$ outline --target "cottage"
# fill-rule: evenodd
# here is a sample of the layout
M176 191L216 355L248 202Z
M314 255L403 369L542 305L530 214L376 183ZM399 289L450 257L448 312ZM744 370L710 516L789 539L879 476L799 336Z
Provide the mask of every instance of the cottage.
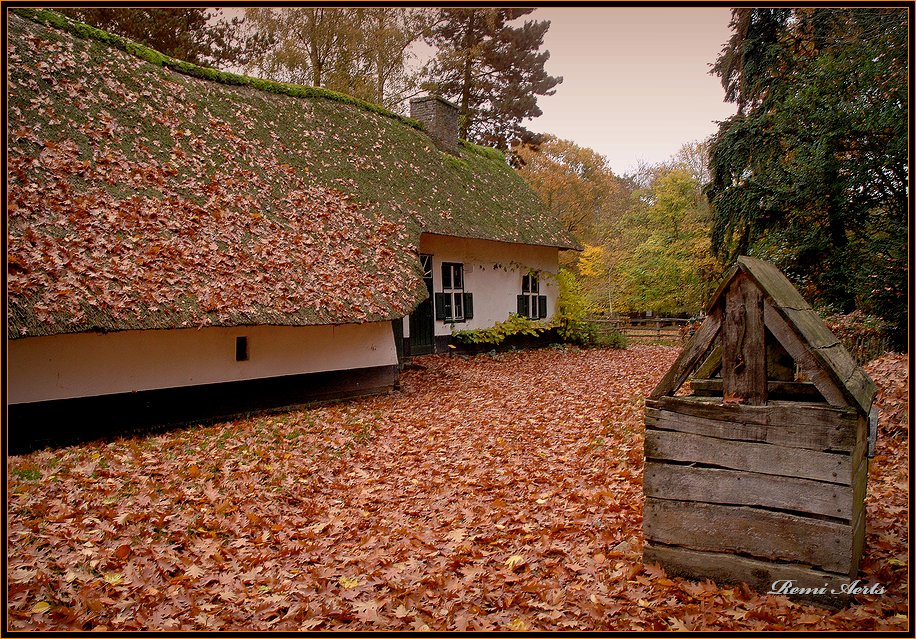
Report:
M864 544L866 488L869 450L873 444L877 415L872 405L876 387L782 273L770 263L741 256L710 302L707 318L646 402L644 509L645 561L662 563L671 572L695 577L745 582L765 592L805 596L823 604L842 604L856 575Z
M419 99L411 105L415 121L333 92L251 79L195 67L46 11L18 10L8 15L8 432L11 449L155 424L212 418L328 397L386 391L398 383L398 351L414 354L441 351L453 328L485 328L520 309L532 317L548 317L556 310L558 251L577 245L497 151L457 140L454 106L438 98Z

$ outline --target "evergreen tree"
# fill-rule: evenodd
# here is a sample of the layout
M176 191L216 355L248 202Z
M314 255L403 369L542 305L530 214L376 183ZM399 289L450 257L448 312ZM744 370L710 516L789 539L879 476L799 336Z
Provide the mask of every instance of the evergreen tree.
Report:
M543 68L550 54L540 50L550 21L526 21L520 26L512 27L508 23L534 10L513 8L489 9L449 8L439 10L439 18L427 39L428 43L438 48L438 53L428 67L425 88L455 102L459 106L460 122L459 136L475 142L506 150L518 143L535 143L538 137L522 126L522 120L543 114L537 105L537 96L553 94L555 86L562 82L562 78L549 76Z
M734 35L724 49L713 70L721 79L728 98L738 103L739 113L722 123L711 145L710 166L712 180L707 190L713 213L712 248L725 260L750 251L776 262L802 287L812 301L838 312L849 312L856 308L874 313L899 325L901 342L906 336L906 234L908 194L907 118L908 102L907 11L898 9L806 9L737 9L733 14Z

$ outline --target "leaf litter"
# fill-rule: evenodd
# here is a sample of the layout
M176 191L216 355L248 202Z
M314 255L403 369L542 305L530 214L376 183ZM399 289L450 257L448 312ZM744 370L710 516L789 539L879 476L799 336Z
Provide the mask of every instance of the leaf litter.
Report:
M660 566L642 564L643 400L678 355L674 347L639 345L625 351L561 349L469 357L427 356L403 372L400 392L160 434L41 451L8 458L7 621L9 630L650 630L904 630L908 628L908 446L906 425L884 423L870 470L867 537L860 578L886 587L884 596L859 596L848 609L830 611L749 590L746 586L670 578ZM885 417L906 419L905 356L881 360L873 368Z

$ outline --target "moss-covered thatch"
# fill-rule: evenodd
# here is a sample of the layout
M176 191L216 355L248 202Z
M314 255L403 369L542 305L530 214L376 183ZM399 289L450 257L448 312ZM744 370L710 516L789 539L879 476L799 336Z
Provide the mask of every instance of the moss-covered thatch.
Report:
M463 143L460 158L444 154L411 121L338 94L288 85L266 86L175 61L113 36L47 13L31 13L31 19L9 15L8 222L9 338L79 331L252 324L295 325L378 321L406 315L425 294L415 253L422 232L571 248L574 242L510 167L494 151Z

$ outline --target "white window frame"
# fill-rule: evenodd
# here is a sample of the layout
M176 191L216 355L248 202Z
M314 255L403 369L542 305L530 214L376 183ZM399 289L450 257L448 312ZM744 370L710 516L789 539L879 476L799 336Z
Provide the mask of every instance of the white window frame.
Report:
M526 300L527 319L535 320L539 319L539 278L537 274L525 274L522 278L522 294Z
M450 304L446 307L447 311L445 319L446 322L459 322L464 321L465 317L464 300L464 263L442 262L443 272L442 293L448 296ZM459 281L460 286L455 286L457 273ZM446 280L446 269L449 275Z

